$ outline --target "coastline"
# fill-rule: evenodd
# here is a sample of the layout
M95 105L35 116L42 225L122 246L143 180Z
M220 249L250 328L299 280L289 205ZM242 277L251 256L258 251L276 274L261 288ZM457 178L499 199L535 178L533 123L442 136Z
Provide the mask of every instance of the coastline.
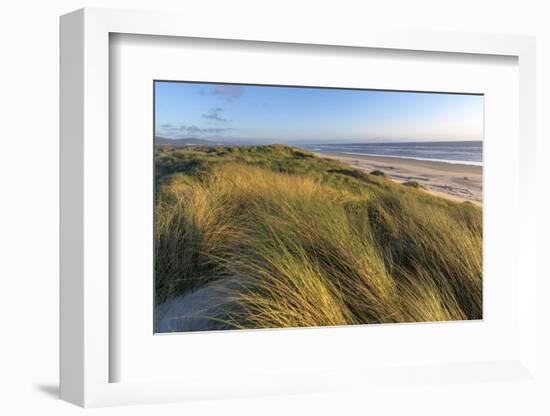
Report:
M423 186L431 193L459 202L468 201L482 205L482 166L475 165L411 159L343 153L314 151L318 157L338 160L355 168L369 173L375 170L379 170L383 172L391 179L399 183L410 181L415 181Z

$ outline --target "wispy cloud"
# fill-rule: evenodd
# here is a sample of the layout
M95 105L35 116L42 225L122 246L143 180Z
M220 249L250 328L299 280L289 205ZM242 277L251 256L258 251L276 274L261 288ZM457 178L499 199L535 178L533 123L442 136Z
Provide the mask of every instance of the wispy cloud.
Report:
M199 127L195 125L181 125L175 126L171 124L163 124L159 126L156 132L157 136L172 138L206 137L210 137L214 135L218 136L228 132L234 130L233 128L225 128L217 127L205 128Z
M242 97L244 92L243 87L238 85L233 85L219 84L214 86L208 90L202 90L199 92L203 95L213 95L228 102L232 102L237 100Z
M229 120L221 116L220 114L224 111L223 108L217 107L213 108L211 108L208 112L202 115L202 118L213 121L222 122L228 122Z

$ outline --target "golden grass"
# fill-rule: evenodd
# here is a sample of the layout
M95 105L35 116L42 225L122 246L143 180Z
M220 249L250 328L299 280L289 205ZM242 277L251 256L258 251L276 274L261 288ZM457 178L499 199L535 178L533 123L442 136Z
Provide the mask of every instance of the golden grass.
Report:
M337 186L314 174L288 174L257 166L229 164L216 165L207 175L199 177L176 175L161 185L157 196L156 221L156 299L158 304L178 295L183 295L213 282L233 282L225 286L226 300L217 307L212 319L220 322L220 328L262 328L477 319L482 318L482 239L481 210L469 204L456 204L426 194L421 190L403 187L383 178L369 178L374 182L363 184L360 179L353 179L358 185L353 187Z

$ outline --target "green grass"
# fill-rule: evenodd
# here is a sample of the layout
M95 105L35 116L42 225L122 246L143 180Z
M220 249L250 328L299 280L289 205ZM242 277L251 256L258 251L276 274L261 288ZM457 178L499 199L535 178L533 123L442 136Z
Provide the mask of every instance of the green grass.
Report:
M181 148L157 147L156 152L156 302L160 303L215 283L224 289L224 300L217 304L211 318L220 329L322 326L333 325L478 319L482 318L482 209L470 203L457 203L428 194L424 190L398 184L380 175L364 173L333 160L319 158L305 151L281 145L246 147L197 147Z

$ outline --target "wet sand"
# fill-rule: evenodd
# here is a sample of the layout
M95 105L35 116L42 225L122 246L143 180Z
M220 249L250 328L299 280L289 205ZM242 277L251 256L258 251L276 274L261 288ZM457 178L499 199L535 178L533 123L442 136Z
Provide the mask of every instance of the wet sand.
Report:
M449 163L396 158L326 152L316 152L316 156L339 160L355 168L369 173L375 170L380 170L392 179L398 182L416 181L423 186L430 192L457 201L470 201L475 203L482 204L482 167L478 166Z

